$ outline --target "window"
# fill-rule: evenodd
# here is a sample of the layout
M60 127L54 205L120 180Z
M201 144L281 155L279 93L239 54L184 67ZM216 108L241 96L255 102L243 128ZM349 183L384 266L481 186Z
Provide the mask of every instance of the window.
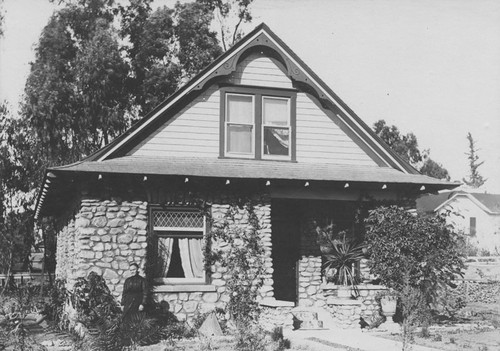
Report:
M230 154L253 157L255 145L254 142L255 138L254 113L254 97L250 95L234 94L227 94L226 101L226 152Z
M470 217L470 229L469 233L471 236L475 236L476 234L476 217Z
M227 87L222 90L223 98L221 104L222 115L221 134L221 156L262 159L295 160L294 143L295 105L295 91L244 88L240 87Z
M264 95L262 103L262 120L263 136L262 140L263 144L263 157L274 156L290 156L290 98L265 97Z
M156 282L165 284L186 283L206 283L206 277L204 269L203 254L203 238L206 231L205 218L200 212L195 210L175 209L167 210L152 210L153 229L157 238L156 256L157 261L155 279Z

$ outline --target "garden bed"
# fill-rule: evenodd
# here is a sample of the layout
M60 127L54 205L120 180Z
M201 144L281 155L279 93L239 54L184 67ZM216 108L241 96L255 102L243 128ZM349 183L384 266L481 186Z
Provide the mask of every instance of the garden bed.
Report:
M487 351L500 350L500 303L491 304L479 303L471 303L459 313L466 317L462 323L446 323L432 326L426 329L417 329L415 333L415 344L448 351L464 350ZM386 338L399 341L401 339L400 335L381 333L380 336Z

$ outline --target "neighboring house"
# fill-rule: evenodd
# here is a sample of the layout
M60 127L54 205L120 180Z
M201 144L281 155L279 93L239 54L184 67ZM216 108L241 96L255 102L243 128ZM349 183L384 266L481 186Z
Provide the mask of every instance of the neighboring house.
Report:
M500 255L500 195L496 194L476 193L461 191L459 192L445 192L435 195L424 195L417 200L417 210L421 212L432 213L448 214L447 222L466 235L468 242L479 250L479 254L488 252L489 254Z
M57 277L66 279L70 288L75 279L86 275L93 270L103 275L115 296L120 296L129 262L136 261L145 269L147 261L155 269L147 270L156 283L154 294L156 299L169 302L172 311L180 318L188 318L196 312L224 305L228 300L225 285L225 271L216 263L205 272L202 247L211 224L223 218L230 204L252 198L265 250L266 279L260 291L262 300L270 307L325 306L325 297L321 289L321 257L313 220L333 221L341 228L352 228L360 199L397 200L415 198L422 193L454 188L455 184L421 175L398 156L373 133L369 127L263 23L254 30L121 136L94 154L76 163L47 170L36 206L36 217L55 216L60 220L61 229L57 239ZM234 225L244 229L248 226L247 219L235 216Z

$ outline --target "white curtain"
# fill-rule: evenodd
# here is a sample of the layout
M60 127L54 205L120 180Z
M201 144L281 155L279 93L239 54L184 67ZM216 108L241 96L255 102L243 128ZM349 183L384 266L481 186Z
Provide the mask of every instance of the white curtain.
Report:
M179 246L182 266L186 278L203 278L203 263L202 244L202 240L193 238L189 239L179 239Z
M169 237L160 237L158 240L158 256L160 271L159 277L167 277L167 273L169 268L172 256L172 248L174 239Z

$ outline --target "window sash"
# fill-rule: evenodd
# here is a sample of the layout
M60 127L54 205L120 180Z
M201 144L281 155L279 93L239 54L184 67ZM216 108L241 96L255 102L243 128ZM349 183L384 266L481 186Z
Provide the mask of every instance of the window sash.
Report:
M291 123L291 99L287 97L278 97L262 96L262 118L261 147L262 153L261 157L265 159L284 159L288 160L291 159L292 138ZM288 130L287 134L288 138L286 147L287 151L286 154L282 153L271 153L269 147L266 147L266 141L269 145L270 140L266 140L266 136L269 135L265 130ZM277 109L271 109L267 110L265 106L271 106L266 103L270 101L286 101L286 111L280 111L285 113L286 122L276 121L271 117L265 116L269 113L277 112L282 106ZM278 135L274 135L275 137L276 150L280 150L280 143L284 148L283 142Z
M233 155L241 157L252 158L255 153L255 96L248 94L236 94L228 93L225 97L225 144L225 154L229 155ZM237 117L232 118L231 115L231 107L230 109L231 98L241 98L243 97L250 98L251 102L251 106L250 121L241 120ZM248 133L240 134L240 136L247 134L247 136L242 139L237 139L237 130L233 127L240 127L239 133L247 129L249 129ZM239 149L237 144L242 143L242 145ZM231 150L232 145L236 146ZM248 151L242 150L240 149L248 149Z

